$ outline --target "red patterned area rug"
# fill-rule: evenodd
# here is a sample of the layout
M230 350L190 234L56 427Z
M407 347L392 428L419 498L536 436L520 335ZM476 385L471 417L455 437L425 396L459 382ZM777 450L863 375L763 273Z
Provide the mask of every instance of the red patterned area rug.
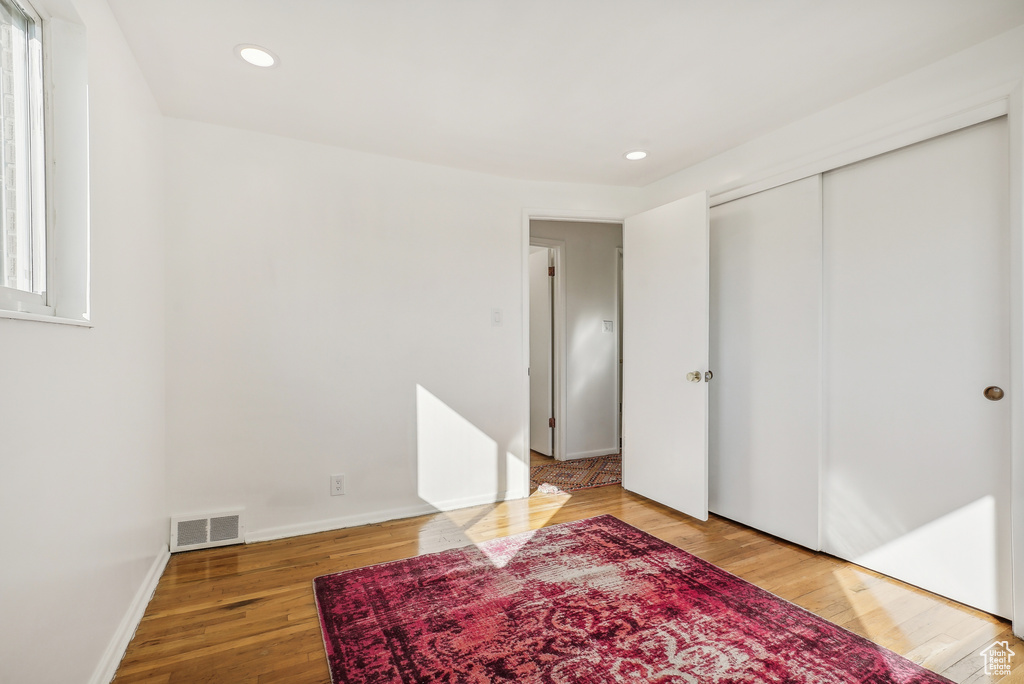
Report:
M569 492L621 483L622 466L620 454L609 455L564 461L555 461L531 467L531 487L536 488L542 493L550 493Z
M646 533L607 515L457 549L320 577L313 582L333 683L368 684L426 682L489 684L495 682L604 684L612 682L653 683L931 684L949 681L894 653L822 619Z

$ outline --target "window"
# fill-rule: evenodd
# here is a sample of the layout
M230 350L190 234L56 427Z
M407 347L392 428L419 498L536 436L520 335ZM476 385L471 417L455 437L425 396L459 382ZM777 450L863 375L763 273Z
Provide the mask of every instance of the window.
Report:
M85 27L67 1L63 0L18 0L0 0L0 318L14 318L91 327L89 275L89 158L88 47Z
M0 248L0 308L33 313L53 313L47 302L47 236L45 176L42 43L40 20L31 9L11 0L0 0L0 180L0 225L2 229Z

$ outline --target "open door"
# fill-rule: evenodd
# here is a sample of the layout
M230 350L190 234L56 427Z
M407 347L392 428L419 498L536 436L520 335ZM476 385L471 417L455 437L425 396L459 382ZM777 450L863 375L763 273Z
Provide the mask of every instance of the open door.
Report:
M709 215L706 191L625 219L623 238L623 487L701 520L708 520L708 382L709 332Z
M530 341L530 449L546 456L553 456L553 431L549 422L554 415L553 406L552 345L552 278L549 274L550 252L549 248L532 246L529 253Z

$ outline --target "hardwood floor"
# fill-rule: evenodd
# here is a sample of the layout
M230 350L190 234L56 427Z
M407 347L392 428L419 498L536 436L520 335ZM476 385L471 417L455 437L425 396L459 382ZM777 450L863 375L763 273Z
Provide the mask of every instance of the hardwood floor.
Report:
M718 517L703 523L613 486L557 495L535 494L527 499L275 541L174 554L118 670L115 682L195 683L210 682L221 684L283 682L326 684L330 681L311 587L312 578L324 574L434 552L558 523L608 513L715 564L755 584L960 683L1024 681L1024 643L1014 637L1007 622L826 555L817 554ZM993 642L1005 639L1016 653L1012 674L1002 679L986 677L979 651Z
M554 458L549 456L546 456L536 451L531 450L531 460L530 465L532 466L550 464L556 462Z
M530 454L530 464L531 468L536 466L556 463L556 460L552 457L544 455L531 449ZM531 484L530 489L532 495L535 492L537 488L531 480Z

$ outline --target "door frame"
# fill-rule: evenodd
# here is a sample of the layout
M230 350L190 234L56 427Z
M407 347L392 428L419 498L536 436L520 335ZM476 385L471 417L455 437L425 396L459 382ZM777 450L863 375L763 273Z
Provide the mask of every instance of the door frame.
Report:
M566 403L566 394L565 299L565 282L563 273L565 260L565 242L561 240L531 237L527 250L527 260L530 246L543 247L551 250L555 273L552 289L552 350L551 367L553 400L552 405L552 413L556 423L552 435L552 457L558 460L563 460L565 452L565 440L563 426ZM527 335L526 362L528 370L530 366L529 331L530 314L529 303L529 282L527 282L524 322ZM527 424L529 427L531 406L528 395L527 412ZM531 444L530 433L528 429L526 444L528 449ZM527 386L529 389L529 373L527 373ZM527 280L530 275L527 269Z
M544 220L566 222L605 223L623 224L626 215L597 211L524 208L522 212L521 245L522 321L521 374L522 380L521 391L523 450L523 457L527 466L524 470L523 496L528 498L530 490L530 403L529 370L529 250L531 245L530 224L532 220ZM553 441L553 452L556 458L565 456L565 428L567 398L566 369L565 324L564 242L534 237L531 241L538 246L552 247L551 243L557 243L563 249L555 254L556 264L554 313L555 347L553 363L553 380L556 386L554 406L556 425Z
M623 247L616 247L616 262L614 268L614 278L616 293L616 305L614 314L615 354L617 365L615 377L615 393L616 401L613 407L613 418L615 426L616 441L621 455L623 449L621 411L623 370L622 341L623 337L622 322L624 317L623 286Z
M1010 326L1011 420L1011 542L1013 611L1012 630L1015 635L1024 637L1024 502L1024 459L1024 82L1018 82L1006 100L1010 141L1010 206L1009 210L1010 236Z

